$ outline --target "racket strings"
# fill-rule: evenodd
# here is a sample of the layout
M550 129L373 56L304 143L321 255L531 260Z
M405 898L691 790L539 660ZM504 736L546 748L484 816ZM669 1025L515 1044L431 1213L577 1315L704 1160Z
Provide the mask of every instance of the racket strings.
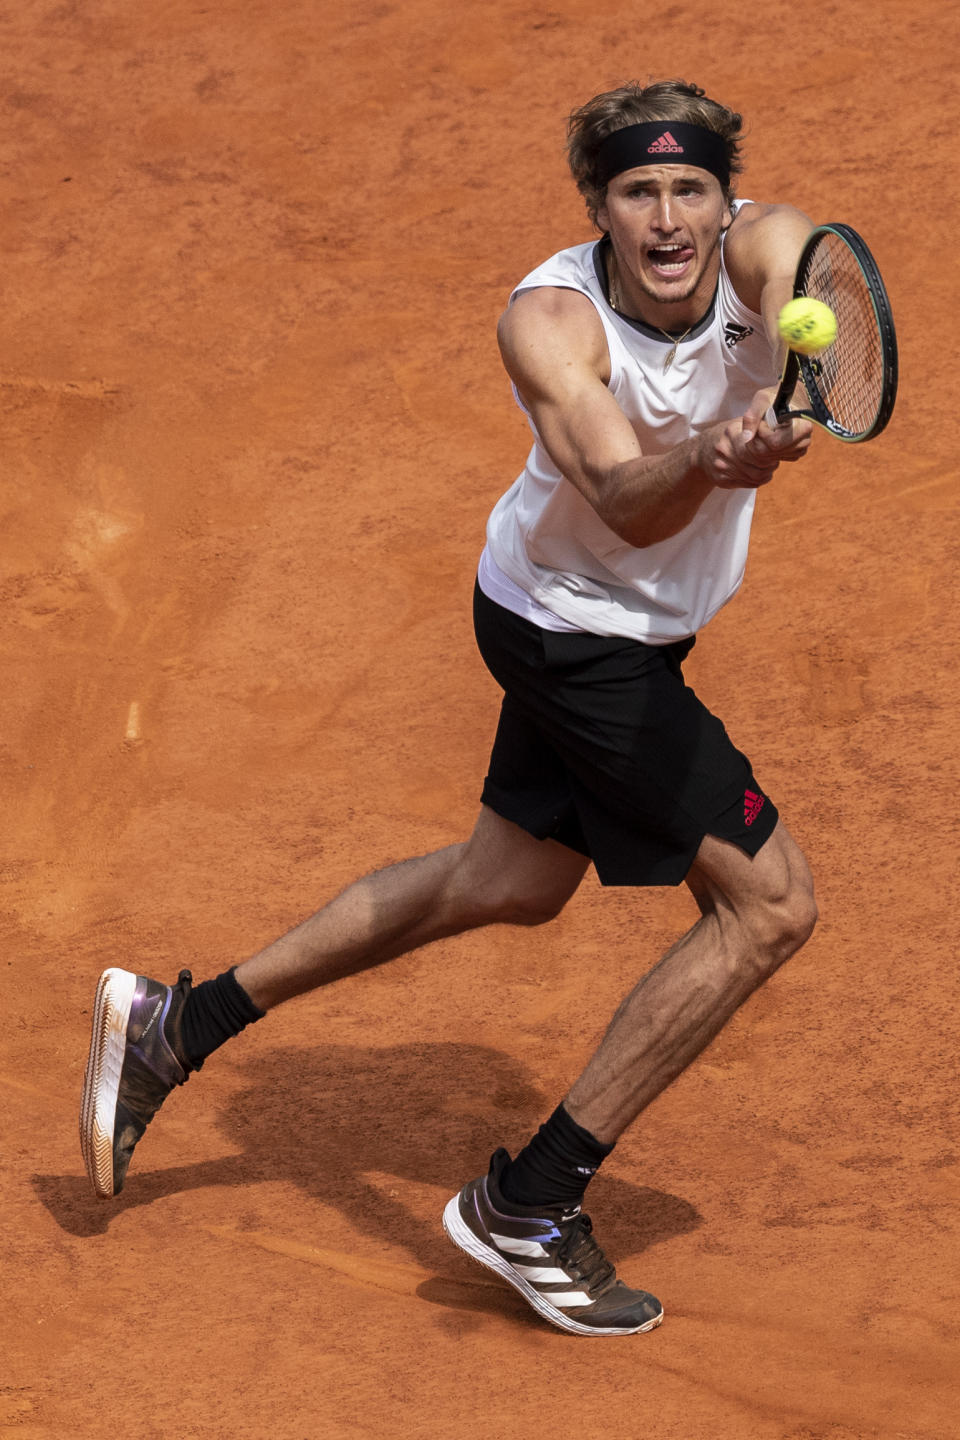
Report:
M804 369L806 386L814 384L835 420L851 433L866 433L872 428L882 404L884 381L884 355L882 341L868 283L852 251L845 242L828 232L813 252L804 288L806 294L827 304L837 317L837 337L834 343L818 355Z

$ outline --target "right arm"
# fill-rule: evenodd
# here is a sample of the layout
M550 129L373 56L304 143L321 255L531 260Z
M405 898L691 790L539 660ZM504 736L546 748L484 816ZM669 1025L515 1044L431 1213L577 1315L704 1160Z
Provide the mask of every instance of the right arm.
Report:
M661 456L644 456L635 431L608 388L609 358L603 327L590 300L574 290L543 288L521 293L501 319L498 333L503 361L556 467L584 496L605 524L626 543L642 548L673 536L688 525L713 488L754 488L768 482L781 459L797 459L809 441L795 437L790 426L777 442L769 431L745 444L740 433L751 419L754 433L774 392L756 398L745 417L719 423Z

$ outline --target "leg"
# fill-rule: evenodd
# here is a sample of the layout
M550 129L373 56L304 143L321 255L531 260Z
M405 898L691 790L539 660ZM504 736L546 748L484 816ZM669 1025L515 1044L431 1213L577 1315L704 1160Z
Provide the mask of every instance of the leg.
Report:
M213 1044L194 1051L186 1041L204 1031L190 1028L188 1007L207 988L228 980L241 1003L265 1011L284 1000L381 963L437 939L491 923L536 924L554 917L579 885L588 863L584 857L553 841L540 841L484 806L470 840L420 859L407 861L357 881L323 909L243 965L190 993L190 972L186 970L175 987L118 969L105 970L98 987L81 1110L81 1144L88 1172L98 1196L116 1195L122 1189L133 1150L165 1097L238 1027L222 1026L218 1015ZM240 1025L254 1019L257 1011L240 1015Z
M405 954L430 942L493 923L538 924L554 917L578 887L589 861L557 842L537 839L484 806L470 840L420 858L408 860L358 880L316 914L237 968L236 978L256 1006L264 1011L290 998Z
M734 845L710 836L704 838L688 882L701 909L701 918L621 1003L599 1048L563 1102L572 1118L603 1143L613 1143L634 1118L692 1062L754 990L806 941L817 919L811 876L803 855L781 823L752 860Z
M509 1188L513 1169L505 1150L494 1153L489 1174L465 1187L447 1205L443 1222L454 1244L513 1284L545 1319L572 1333L626 1334L653 1328L662 1320L662 1307L652 1295L616 1285L614 1271L597 1244L576 1198L595 1166L597 1144L610 1146L639 1112L699 1054L748 995L807 939L815 919L811 879L802 855L781 824L753 859L731 843L708 836L702 843L688 882L701 910L701 919L622 1003L599 1048L557 1112L514 1163L532 1166L532 1193L522 1200ZM532 1165L532 1152L549 1163L546 1172ZM570 1135L569 1120L587 1134Z

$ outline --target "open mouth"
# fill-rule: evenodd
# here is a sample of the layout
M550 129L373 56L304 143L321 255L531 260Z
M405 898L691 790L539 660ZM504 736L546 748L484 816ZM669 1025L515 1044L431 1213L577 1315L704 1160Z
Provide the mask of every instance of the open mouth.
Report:
M665 278L673 278L681 275L692 261L695 253L692 247L680 244L667 244L650 248L647 253L650 264L657 273Z

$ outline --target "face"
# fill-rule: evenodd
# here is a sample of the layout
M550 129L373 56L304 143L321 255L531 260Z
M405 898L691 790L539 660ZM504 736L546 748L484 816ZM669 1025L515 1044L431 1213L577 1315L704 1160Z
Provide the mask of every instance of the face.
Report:
M720 182L710 172L691 166L655 165L634 168L614 177L608 185L604 203L598 212L598 223L609 235L615 253L620 286L630 311L647 322L665 328L697 321L710 304L717 281L720 259L720 236L732 219Z

